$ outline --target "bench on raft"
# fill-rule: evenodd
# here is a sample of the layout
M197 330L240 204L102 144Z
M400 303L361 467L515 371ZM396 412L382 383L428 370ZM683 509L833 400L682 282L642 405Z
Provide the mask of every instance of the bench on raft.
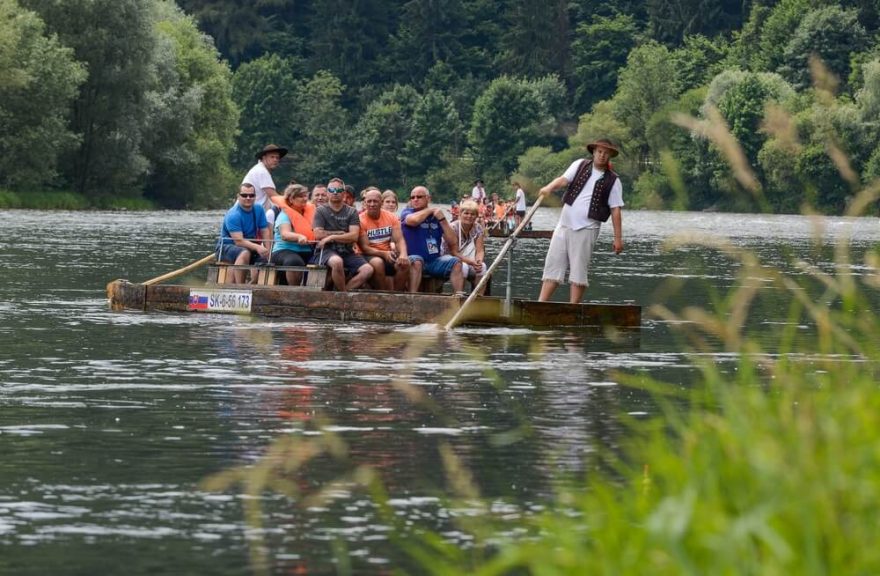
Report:
M215 284L234 284L232 273L235 269L248 271L251 275L256 274L256 282L249 285L266 286L274 286L279 285L284 272L291 271L303 273L302 283L295 288L310 290L323 290L327 281L328 269L324 266L313 265L299 266L253 265L237 265L224 262L213 262L208 269L208 283ZM448 280L427 276L423 276L419 291L423 293L443 293ZM484 295L490 295L491 285L491 277L486 285Z

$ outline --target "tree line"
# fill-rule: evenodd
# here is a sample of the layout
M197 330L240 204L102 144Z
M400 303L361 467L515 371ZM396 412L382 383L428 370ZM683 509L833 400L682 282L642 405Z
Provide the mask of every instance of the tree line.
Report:
M370 184L404 190L425 182L441 200L456 198L481 176L490 190L508 194L512 177L534 189L558 175L596 136L610 136L624 149L615 166L625 182L628 206L691 209L842 212L856 189L880 175L880 139L875 110L880 104L880 55L877 48L878 6L865 0L721 0L610 0L599 4L582 0L278 0L258 4L228 0L0 0L0 188L29 194L51 189L75 191L95 206L113 206L126 199L167 208L215 207L229 203L235 184L263 145L273 142L291 149L274 178L311 184L337 174L360 189Z

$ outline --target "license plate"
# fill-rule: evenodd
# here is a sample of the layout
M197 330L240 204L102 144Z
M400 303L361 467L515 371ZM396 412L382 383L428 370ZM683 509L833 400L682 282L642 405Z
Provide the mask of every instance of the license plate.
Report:
M225 313L250 313L252 301L252 291L230 290L207 290L191 289L190 291L187 309L190 311L199 311Z

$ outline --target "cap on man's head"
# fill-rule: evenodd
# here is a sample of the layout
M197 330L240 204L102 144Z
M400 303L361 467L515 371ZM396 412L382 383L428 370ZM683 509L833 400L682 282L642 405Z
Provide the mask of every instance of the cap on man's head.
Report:
M280 157L284 157L288 152L286 148L278 146L274 144L267 145L260 151L255 155L258 160L261 160L263 156L267 154L272 152L276 152L280 154Z
M475 180L474 184L483 184L483 180L480 178L479 178Z
M609 139L605 138L600 138L591 143L587 145L587 149L590 154L593 154L596 146L601 146L608 149L610 158L616 157L619 153L619 150Z

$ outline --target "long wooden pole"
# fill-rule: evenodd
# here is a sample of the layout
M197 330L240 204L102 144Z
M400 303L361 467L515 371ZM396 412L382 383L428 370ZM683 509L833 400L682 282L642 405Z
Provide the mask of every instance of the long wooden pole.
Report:
M482 289L488 281L491 275L500 263L513 244L516 238L528 223L531 219L543 200L543 196L539 195L537 199L531 208L524 217L520 224L510 235L496 258L466 300L451 319L445 325L444 330L448 331L459 322L465 311L478 296Z
M150 285L174 278L206 264L216 259L216 251L200 259L174 271L162 275L144 282L143 285Z

